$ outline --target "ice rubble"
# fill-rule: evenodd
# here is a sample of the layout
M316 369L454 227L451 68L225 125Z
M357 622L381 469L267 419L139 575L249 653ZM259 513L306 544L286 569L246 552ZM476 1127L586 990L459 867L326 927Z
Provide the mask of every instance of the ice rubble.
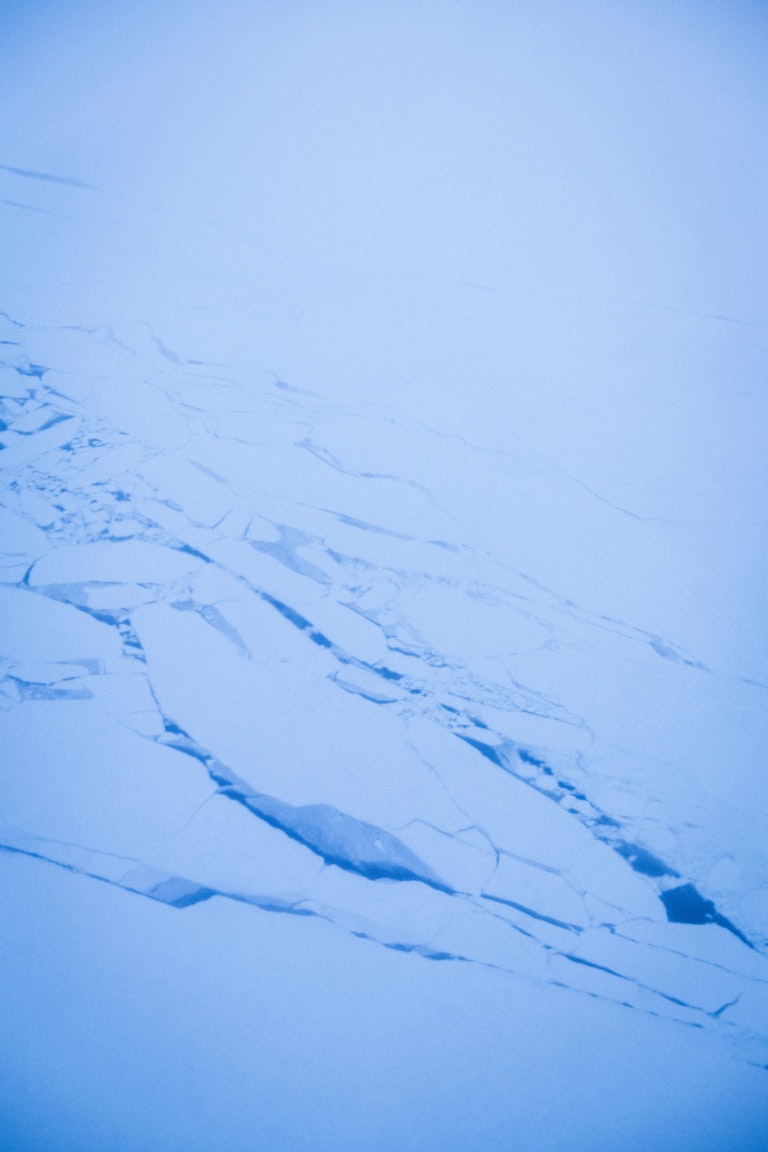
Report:
M737 893L716 894L702 884L680 820L643 755L600 737L606 692L582 710L547 680L551 651L597 683L623 661L652 686L724 683L747 698L764 689L718 673L651 631L591 612L478 544L453 511L454 470L468 476L460 442L441 445L429 431L382 406L372 415L279 382L242 381L170 353L158 337L34 327L8 316L2 464L10 493L3 516L8 552L1 595L9 629L3 681L5 746L18 750L2 845L182 909L217 895L270 910L321 916L347 932L425 956L487 965L723 1033L757 1063L766 1063L766 1040L759 1024L767 997L764 935L739 913ZM512 454L493 461L499 484L547 485ZM600 766L614 761L607 791ZM593 517L615 516L593 500Z

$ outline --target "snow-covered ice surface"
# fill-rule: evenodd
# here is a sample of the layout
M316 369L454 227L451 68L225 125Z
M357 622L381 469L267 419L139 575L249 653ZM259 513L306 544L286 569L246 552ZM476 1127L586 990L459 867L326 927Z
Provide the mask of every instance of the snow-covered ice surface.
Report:
M309 1152L761 1149L768 1133L768 941L765 380L765 15L754 4L684 13L673 5L199 5L75 5L75 19L23 4L6 21L5 120L12 124L0 167L2 401L0 639L3 1148L49 1152L98 1149Z

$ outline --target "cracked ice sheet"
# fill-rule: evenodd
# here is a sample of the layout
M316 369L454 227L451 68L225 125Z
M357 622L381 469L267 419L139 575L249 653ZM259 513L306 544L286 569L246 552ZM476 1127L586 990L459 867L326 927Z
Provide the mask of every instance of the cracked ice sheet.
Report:
M249 242L169 196L163 207L128 175L75 180L40 157L0 168L9 190L0 217L27 275L0 302L2 528L0 736L6 759L0 844L10 903L20 911L8 986L31 1008L15 1015L14 1077L23 1077L44 1147L98 1146L106 1114L120 1113L122 1146L299 1148L466 1147L560 1147L565 1122L574 1147L597 1148L623 1127L627 1149L648 1148L644 1116L615 1110L653 1066L646 1103L668 1147L752 1147L768 1054L768 861L764 850L766 672L755 603L755 546L765 509L753 448L761 402L738 395L727 413L717 403L718 371L702 374L701 347L749 392L761 342L748 322L723 331L725 305L653 310L623 288L613 300L591 280L579 306L543 275L518 292L448 266L415 276L364 258L371 237L343 247L347 261L305 249ZM157 996L146 988L169 987L164 1073L142 1055ZM61 1048L85 996L96 1038L64 1069ZM198 1109L193 1124L146 1082L172 1078ZM127 1035L125 1055L109 1065L125 1086L108 1089L96 1055ZM53 1005L43 985L59 982L47 1056L35 1071L42 1017ZM316 1110L327 1097L347 1117L330 1132ZM9 1102L8 1128L22 1148L35 1143ZM373 1130L343 1085L377 1109ZM31 957L27 915L47 945ZM320 44L303 28L303 50L315 61ZM301 1066L303 1114L290 1082ZM691 1127L690 1099L710 1111ZM43 1080L61 1085L43 1101Z

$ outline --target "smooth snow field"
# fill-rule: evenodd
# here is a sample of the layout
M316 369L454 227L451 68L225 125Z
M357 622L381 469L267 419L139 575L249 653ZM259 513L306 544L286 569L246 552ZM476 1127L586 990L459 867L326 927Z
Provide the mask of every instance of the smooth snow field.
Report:
M763 3L667 0L285 0L18 0L0 5L0 474L0 1150L21 1152L762 1152L768 1145L768 474L768 9Z

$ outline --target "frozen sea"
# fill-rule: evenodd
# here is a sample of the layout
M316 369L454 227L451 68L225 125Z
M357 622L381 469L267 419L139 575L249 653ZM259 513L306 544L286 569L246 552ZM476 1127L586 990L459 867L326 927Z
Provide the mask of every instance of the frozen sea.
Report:
M4 1152L757 1152L768 1146L768 653L767 638L768 12L762 4L616 0L417 3L74 0L67 4L1 4L0 289L0 888L0 1146Z

